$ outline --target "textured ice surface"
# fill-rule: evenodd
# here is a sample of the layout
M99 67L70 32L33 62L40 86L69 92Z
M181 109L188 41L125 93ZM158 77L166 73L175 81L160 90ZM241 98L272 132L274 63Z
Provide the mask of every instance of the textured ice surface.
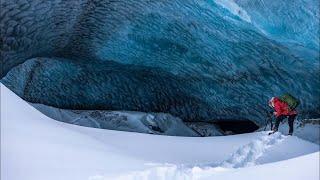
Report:
M89 127L104 129L125 131L164 135L179 136L199 136L197 133L183 123L181 119L171 116L173 115L162 113L150 113L123 111L112 111L90 110L72 110L60 109L40 104L31 104L38 110L49 117L59 121ZM214 126L206 129L218 134L219 132Z
M248 15L251 19L253 24L260 29L270 37L275 40L286 43L290 43L295 46L302 48L309 48L315 51L319 50L319 5L320 5L318 0L284 0L280 1L260 0L234 0Z
M242 19L250 23L251 23L251 18L247 13L245 10L238 6L239 5L232 0L214 0L214 2L215 2L228 10L233 14L240 17Z
M211 123L203 122L185 122L186 125L196 132L197 132L197 134L203 137L212 136L214 136L229 135L224 132L217 126Z
M86 109L129 110L149 112L166 112L186 120L249 119L258 122L264 122L267 100L272 96L281 94L287 91L300 98L302 103L299 109L302 116L319 116L320 103L319 56L319 18L318 1L270 1L259 0L255 1L235 0L231 2L178 0L166 1L124 0L114 1L104 0L98 1L84 0L54 1L35 0L31 1L17 0L2 0L0 18L1 36L1 62L3 66L2 77L15 66L29 59L29 61L14 70L2 81L23 98L32 102L45 104L61 108Z

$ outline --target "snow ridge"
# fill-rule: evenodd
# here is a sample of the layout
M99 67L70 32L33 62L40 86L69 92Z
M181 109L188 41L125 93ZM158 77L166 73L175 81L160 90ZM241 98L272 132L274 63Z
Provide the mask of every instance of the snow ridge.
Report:
M278 132L274 134L269 136L267 135L260 138L251 142L248 144L241 147L226 160L220 164L222 167L231 168L239 168L243 167L252 166L256 164L256 160L260 157L262 156L266 149L284 140L286 138L280 133Z
M172 180L176 179L187 180L191 179L194 180L206 178L214 174L219 173L223 171L228 171L232 168L239 168L243 167L252 166L256 164L256 160L263 155L266 150L272 146L282 141L287 137L284 136L279 132L269 136L266 134L260 138L253 141L241 147L229 156L230 157L220 163L216 164L201 166L188 167L183 165L174 165L170 164L160 165L156 165L156 166L143 171L132 172L128 174L123 175L113 178L102 176L94 176L89 178L89 180L105 180L109 179L128 180L137 180L135 179L144 180Z

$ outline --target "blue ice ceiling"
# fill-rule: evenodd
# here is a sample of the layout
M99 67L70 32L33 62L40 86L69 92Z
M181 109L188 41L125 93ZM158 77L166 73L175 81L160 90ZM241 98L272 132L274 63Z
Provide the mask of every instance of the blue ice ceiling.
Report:
M138 0L55 0L51 1L37 0L2 0L0 16L1 36L1 60L2 68L1 77L8 75L1 81L26 100L62 108L75 109L97 109L132 110L150 112L167 112L186 120L250 119L260 123L264 122L268 98L288 91L302 100L300 110L302 117L320 116L319 43L319 1L289 0L280 1L266 0L237 0L231 1L215 0L194 1L188 0L160 0L156 1Z

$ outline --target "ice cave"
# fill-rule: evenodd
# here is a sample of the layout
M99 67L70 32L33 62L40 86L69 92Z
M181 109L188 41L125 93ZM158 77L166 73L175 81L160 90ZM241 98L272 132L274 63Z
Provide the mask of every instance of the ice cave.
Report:
M125 179L160 180L249 179L253 177L260 179L319 179L320 109L320 59L319 0L49 0L0 0L0 22L1 146L1 180L58 180L94 180ZM286 101L288 125L281 125L268 134L273 115L279 119L273 97L279 97L287 93L296 98L294 108Z
M162 1L134 1L120 0L116 1L74 0L66 1L56 0L48 2L40 0L3 0L1 4L0 24L1 28L1 46L2 82L22 98L33 103L39 103L63 109L90 110L118 110L167 113L180 118L184 121L195 121L213 122L226 119L242 120L247 119L262 126L268 109L267 102L270 97L289 92L303 99L300 109L300 118L312 118L320 115L319 29L319 12L316 0L308 1L274 1L266 6L264 1L235 0L228 3L221 1L189 1L184 0Z

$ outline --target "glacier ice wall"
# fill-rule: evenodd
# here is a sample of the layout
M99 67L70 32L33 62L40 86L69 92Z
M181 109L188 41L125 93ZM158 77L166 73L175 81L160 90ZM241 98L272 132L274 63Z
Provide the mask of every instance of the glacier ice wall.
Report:
M284 0L280 1L260 0L234 0L238 5L244 9L248 14L251 18L252 23L265 34L269 37L275 40L294 46L298 46L304 48L310 49L314 51L319 50L319 9L320 5L318 0L310 0L306 1L302 0Z
M129 0L71 0L67 1L57 0L50 1L36 0L2 0L0 18L1 36L1 62L2 66L1 77L7 75L2 81L24 99L36 103L41 103L61 108L84 109L132 110L150 112L167 112L186 120L248 119L261 123L264 121L267 100L272 96L289 92L303 100L299 110L302 116L320 116L319 59L319 11L316 7L319 2L315 0L278 1L258 0L254 1L236 0L226 4L222 1L206 0L202 1L182 0L163 1Z

